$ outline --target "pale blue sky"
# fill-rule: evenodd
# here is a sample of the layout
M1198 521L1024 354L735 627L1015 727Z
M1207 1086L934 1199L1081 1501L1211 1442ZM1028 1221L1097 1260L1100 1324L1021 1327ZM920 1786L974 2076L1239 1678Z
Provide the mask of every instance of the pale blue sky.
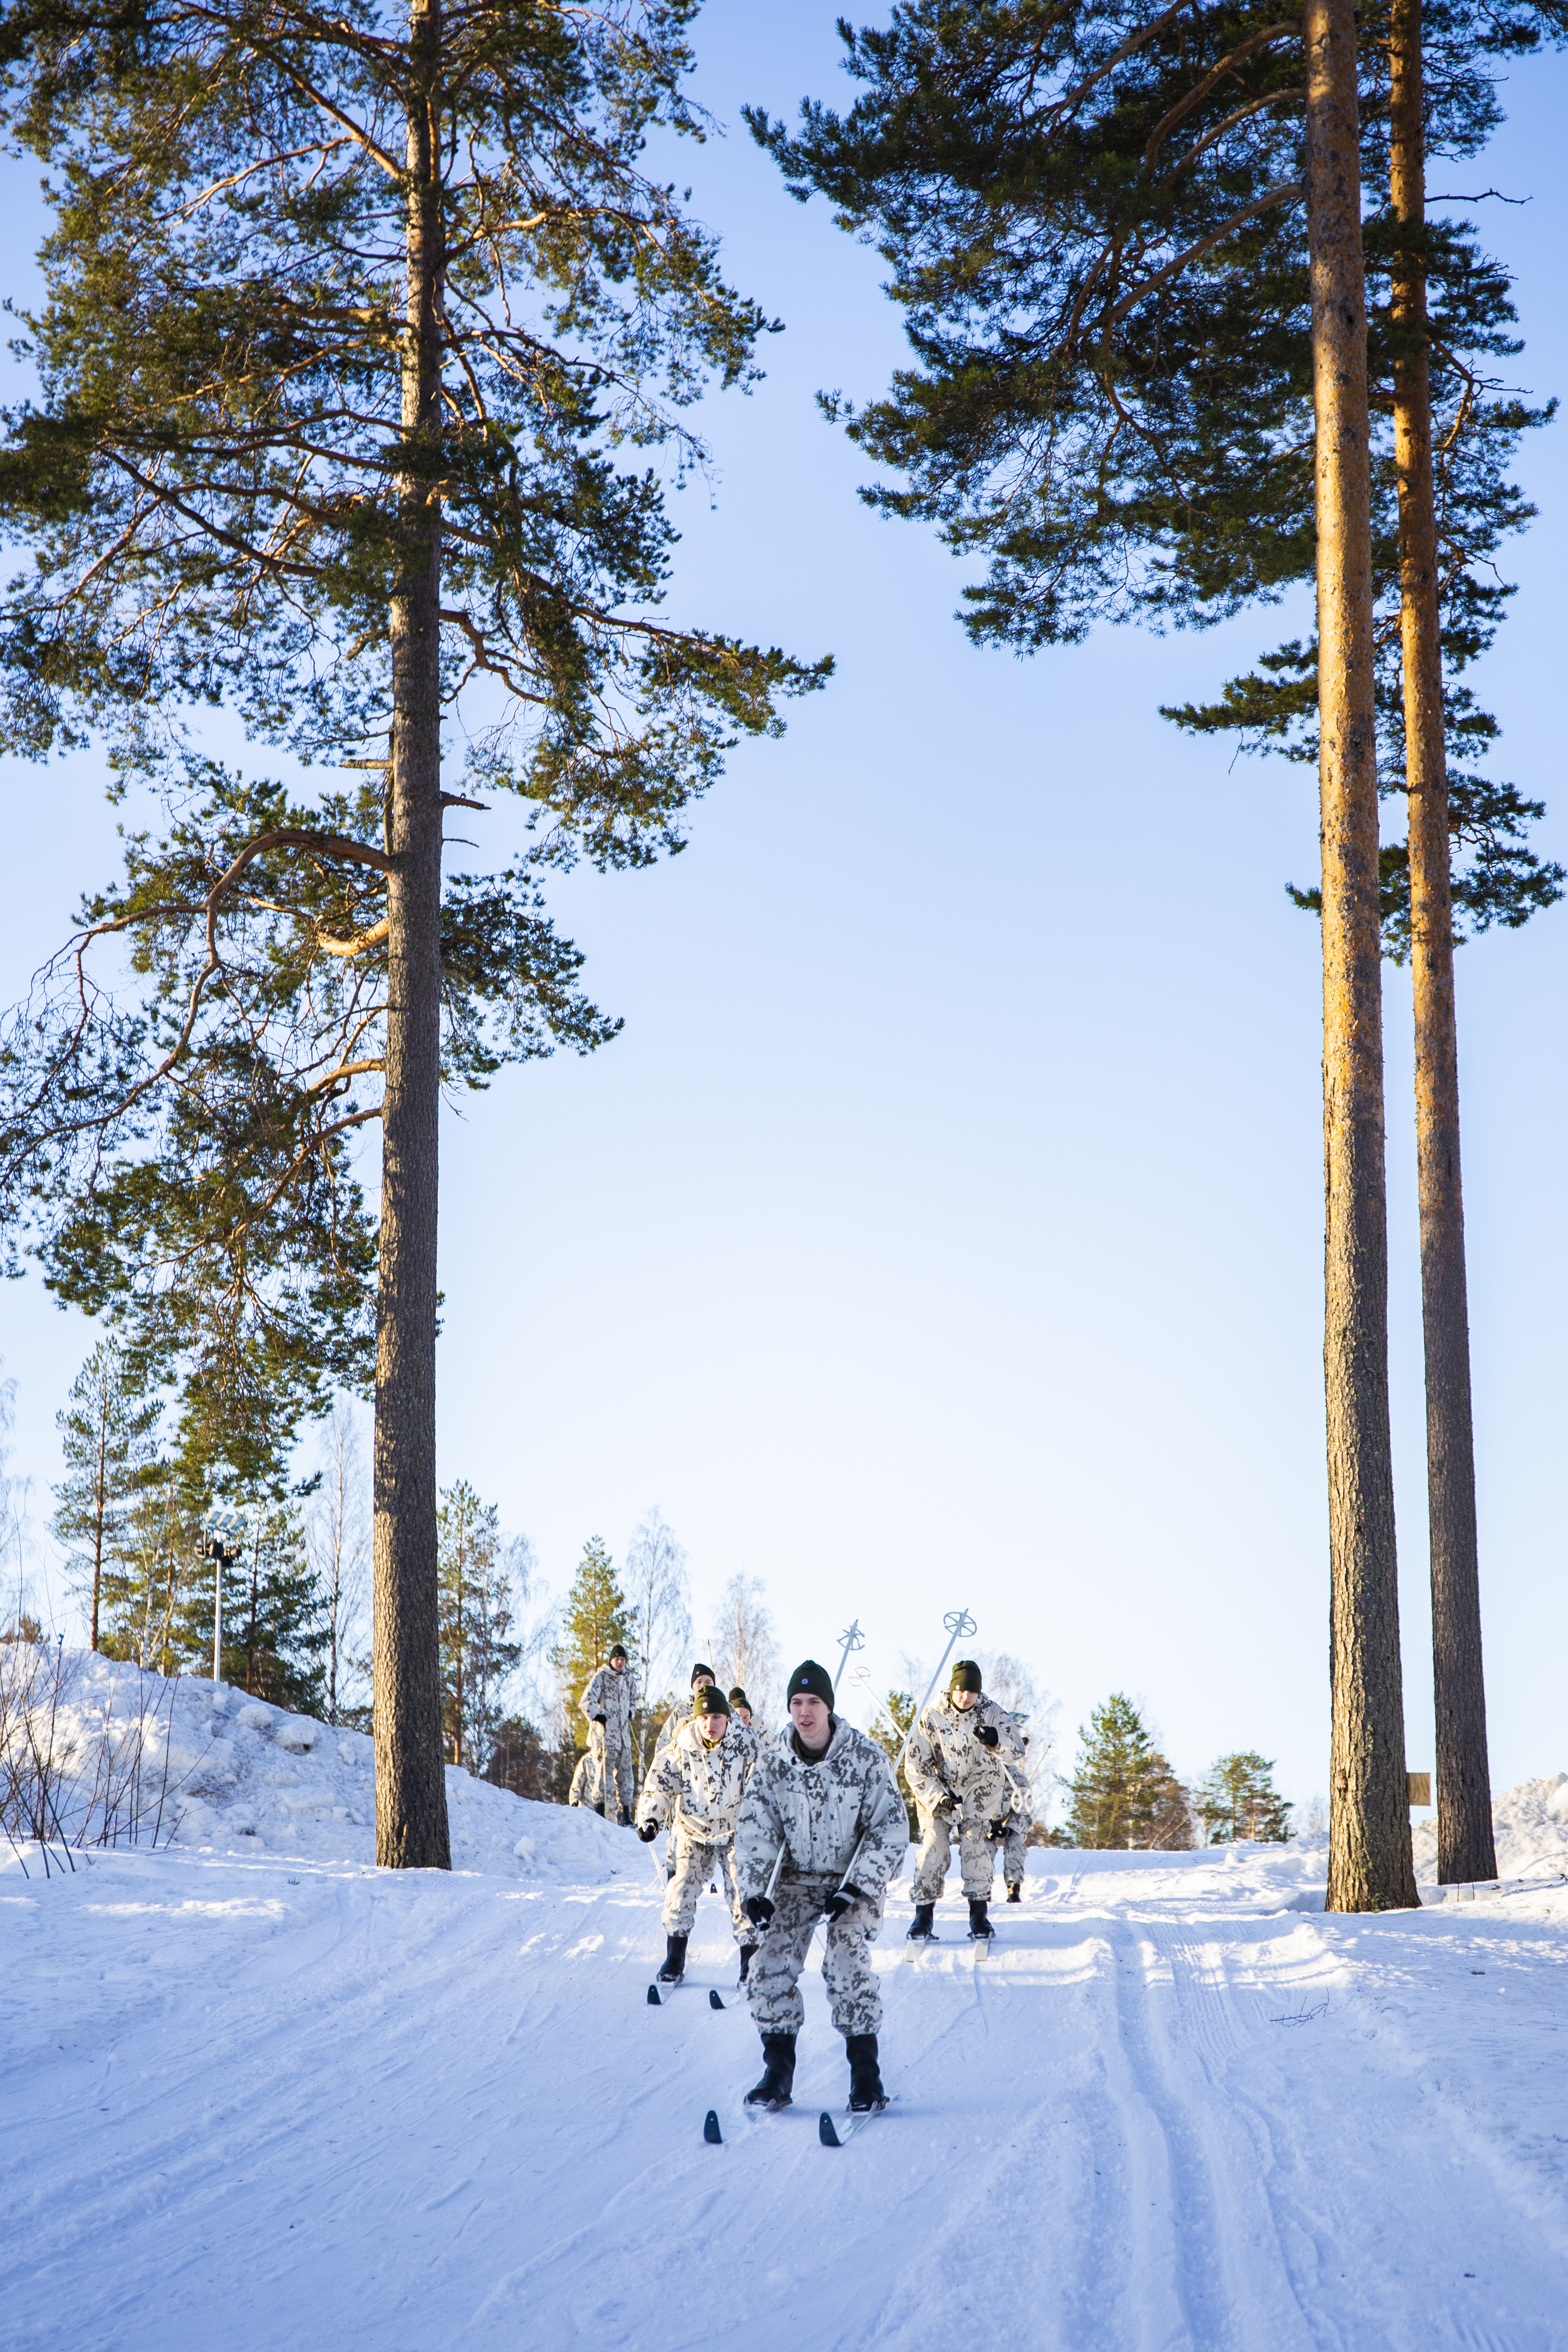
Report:
M837 82L832 8L713 0L697 27L703 96L732 131L682 165L741 284L787 322L754 397L710 402L705 419L722 471L716 509L686 492L674 613L839 662L835 683L793 716L785 740L737 752L680 859L650 876L572 878L554 896L598 1003L627 1018L612 1048L507 1076L446 1122L443 1172L441 1477L468 1476L534 1540L558 1590L590 1532L616 1547L655 1501L689 1548L701 1626L733 1569L766 1579L784 1651L824 1654L855 1612L878 1680L941 1648L942 1611L967 1602L985 1648L1016 1650L1061 1704L1064 1739L1115 1686L1142 1697L1183 1773L1237 1746L1262 1748L1300 1801L1326 1786L1327 1587L1321 1365L1321 1200L1318 934L1281 887L1316 872L1312 778L1178 737L1156 706L1210 688L1288 630L1267 612L1196 637L1110 633L1026 663L973 650L952 618L963 574L923 530L875 520L854 498L865 466L812 405L818 386L875 394L903 348L873 257L790 201L737 121L742 100L782 112ZM1568 909L1461 957L1462 1069L1489 1690L1496 1784L1568 1766L1560 1665L1568 1633L1562 1494L1564 1088L1562 1006ZM1408 982L1392 972L1386 985L1393 1377L1410 1762L1432 1761ZM1568 860L1568 804L1561 788L1557 593L1568 478L1562 427L1536 436L1521 468L1542 516L1507 566L1522 591L1479 683L1507 730L1495 770L1550 803L1542 844ZM1509 126L1488 159L1439 184L1531 195L1528 208L1480 207L1484 236L1519 268L1526 383L1542 394L1568 383L1561 296L1565 66L1552 59L1515 68ZM8 771L2 996L12 998L113 853L90 762ZM0 1347L19 1384L17 1463L43 1489L55 1470L53 1416L90 1338L29 1282L0 1294ZM518 836L502 810L472 824L499 860Z

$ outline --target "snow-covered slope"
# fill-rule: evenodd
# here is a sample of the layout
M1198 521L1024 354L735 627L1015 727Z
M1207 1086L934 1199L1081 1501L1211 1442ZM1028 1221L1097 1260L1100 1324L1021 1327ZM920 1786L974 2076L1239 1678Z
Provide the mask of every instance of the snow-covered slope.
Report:
M883 2068L897 2103L841 2151L819 2147L816 2109L843 2102L846 2069L814 1965L793 2110L759 2119L741 2105L759 2062L721 1902L701 1903L685 1991L651 2009L645 1990L663 1947L653 1869L629 1834L454 1780L453 1820L473 1843L455 1873L381 1874L369 1865L368 1780L354 1746L282 1718L203 1720L189 1685L174 1718L175 1842L100 1853L47 1880L0 1866L0 2343L25 2352L942 2352L952 2344L1036 2352L1554 2352L1568 2345L1568 1886L1368 1918L1321 1915L1322 1853L1310 1844L1168 1855L1031 1853L1026 1902L997 1908L998 1947L976 1967L955 1898L939 1908L940 1945L905 1964L906 1888L895 1887L881 1946ZM1562 1851L1552 1780L1500 1801L1506 1864ZM707 2108L720 2114L723 2145L703 2142Z
M375 1854L373 1740L254 1700L240 1692L200 1679L169 1682L88 1653L66 1654L59 1694L45 1692L56 1749L68 1759L61 1811L72 1824L103 1780L105 1754L138 1744L137 1843L170 1842L183 1848L277 1853L368 1864ZM450 1767L447 1778L454 1866L507 1875L595 1883L626 1872L648 1877L648 1863L635 1842L586 1810L529 1802Z

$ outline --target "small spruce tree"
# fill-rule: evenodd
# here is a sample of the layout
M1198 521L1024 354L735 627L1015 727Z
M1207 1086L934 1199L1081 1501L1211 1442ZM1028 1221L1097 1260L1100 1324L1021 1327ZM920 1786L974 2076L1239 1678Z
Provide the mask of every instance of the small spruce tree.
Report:
M483 1503L468 1481L459 1481L443 1492L437 1517L438 1607L444 1731L450 1761L484 1773L502 1721L501 1688L518 1665L522 1644L507 1639L512 1625L512 1595L497 1506Z
M1089 1727L1079 1730L1081 1750L1078 1769L1068 1784L1071 1799L1069 1824L1074 1845L1089 1849L1142 1848L1174 1842L1155 1832L1163 1811L1168 1826L1174 1782L1169 1766L1155 1747L1137 1708L1124 1694L1116 1693L1092 1713Z
M899 1759L917 1711L911 1693L889 1690L870 1728L869 1736L881 1747L895 1769L899 1790L908 1811L911 1838L919 1834L917 1811L913 1796Z
M563 1636L552 1653L552 1664L559 1683L564 1724L561 1756L580 1752L584 1744L576 1738L576 1710L582 1689L595 1670L607 1663L611 1647L618 1643L626 1648L631 1667L637 1666L635 1622L610 1555L601 1538L596 1536L587 1540L565 1603Z
M1199 1813L1207 1844L1216 1844L1241 1841L1286 1842L1289 1835L1289 1817L1293 1806L1278 1793L1272 1783L1273 1762L1254 1750L1224 1755L1215 1762L1199 1789Z

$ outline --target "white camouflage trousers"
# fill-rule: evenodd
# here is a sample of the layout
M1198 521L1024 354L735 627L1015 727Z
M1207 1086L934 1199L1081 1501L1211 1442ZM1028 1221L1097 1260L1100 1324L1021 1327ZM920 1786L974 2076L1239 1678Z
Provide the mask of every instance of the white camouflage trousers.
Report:
M589 1726L588 1769L584 1801L591 1805L604 1804L605 1819L614 1822L621 1810L631 1810L634 1792L633 1763L629 1744L605 1747L605 1727L596 1722Z
M668 1879L662 1912L662 1923L667 1935L690 1935L700 1894L710 1880L724 1885L738 1942L744 1944L755 1941L755 1932L741 1909L734 1881L732 1846L701 1843L672 1831L670 1841L674 1850L674 1868Z
M967 1898L989 1899L994 1874L993 1850L987 1836L988 1816L959 1813L955 1821L952 1806L944 1804L929 1811L918 1808L922 1841L910 1890L915 1904L932 1903L942 1898L950 1857L952 1831L956 1829L960 1848L963 1892Z
M1007 1833L1002 1846L1004 1874L1007 1886L1021 1885L1025 1876L1028 1822L1016 1811L1008 1816Z
M813 1931L837 1884L834 1877L780 1882L775 1912L751 1968L746 1988L752 2018L761 2032L798 2033L804 2021L804 2002L798 1984ZM822 1972L829 1997L833 2024L845 2035L879 2032L883 2007L870 1953L881 1923L881 1904L861 1901L827 1927Z

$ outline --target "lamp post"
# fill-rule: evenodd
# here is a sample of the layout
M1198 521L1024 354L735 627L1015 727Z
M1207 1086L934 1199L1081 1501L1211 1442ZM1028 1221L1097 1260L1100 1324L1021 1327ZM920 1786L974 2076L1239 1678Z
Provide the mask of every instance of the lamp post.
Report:
M237 1545L246 1525L243 1512L230 1507L216 1505L210 1507L203 1520L204 1539L199 1556L212 1559L215 1566L215 1598L213 1678L216 1686L221 1682L223 1570L228 1560L238 1557ZM226 1549L231 1538L235 1549Z

